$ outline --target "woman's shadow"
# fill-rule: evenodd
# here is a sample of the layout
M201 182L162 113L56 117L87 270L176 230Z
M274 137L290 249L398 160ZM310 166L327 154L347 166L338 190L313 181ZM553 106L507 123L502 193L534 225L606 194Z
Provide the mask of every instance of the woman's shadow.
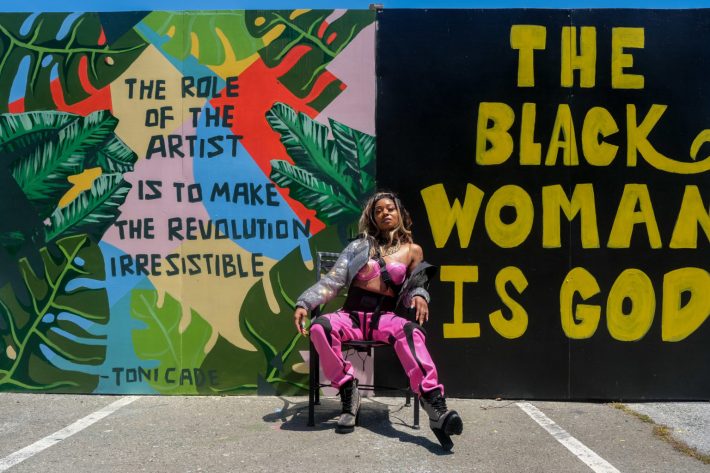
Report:
M422 447L437 455L449 455L453 452L443 450L441 446L426 437L423 430L415 430L412 424L408 423L403 419L402 411L409 408L402 403L396 404L377 400L370 398L363 398L360 410L360 424L357 428L368 430L376 434L397 439L401 442L411 443ZM295 431L316 431L335 430L338 416L340 412L340 403L338 399L321 399L321 404L315 409L315 426L311 427L307 426L308 412L308 402L295 402L280 396L278 398L284 403L280 410L263 416L263 421L271 423L281 422L281 429ZM395 426L411 429L411 433L397 429ZM428 423L428 419L424 418L424 428ZM384 398L391 401L397 398Z

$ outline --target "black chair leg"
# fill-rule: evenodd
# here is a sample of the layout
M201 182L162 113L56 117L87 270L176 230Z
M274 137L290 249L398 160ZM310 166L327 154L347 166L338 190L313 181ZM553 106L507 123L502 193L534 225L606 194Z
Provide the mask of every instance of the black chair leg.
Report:
M415 394L414 405L414 419L413 428L415 429L419 429L420 427L420 404L418 399L416 395ZM408 398L409 398L411 391L408 394Z
M308 426L312 427L315 425L314 412L314 407L316 403L316 396L319 390L318 369L318 361L316 358L316 352L311 342L309 349L309 397Z

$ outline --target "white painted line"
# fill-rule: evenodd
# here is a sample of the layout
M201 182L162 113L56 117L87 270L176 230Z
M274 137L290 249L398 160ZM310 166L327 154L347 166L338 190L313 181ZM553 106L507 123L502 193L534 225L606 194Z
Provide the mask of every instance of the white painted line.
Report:
M595 473L621 473L617 469L579 441L559 426L533 405L529 403L517 403L517 406L520 408L579 459L592 469Z
M26 447L11 454L4 458L0 459L0 472L4 472L13 466L25 460L88 427L111 414L121 408L137 400L140 396L126 396L97 411L92 413L68 426Z

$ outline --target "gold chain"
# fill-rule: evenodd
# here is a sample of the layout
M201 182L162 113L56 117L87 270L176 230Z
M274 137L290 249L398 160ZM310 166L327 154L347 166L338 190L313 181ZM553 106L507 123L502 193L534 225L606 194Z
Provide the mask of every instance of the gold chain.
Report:
M379 246L380 252L381 257L389 256L399 251L399 250L401 246L399 238L394 245L389 245L391 246L386 247L382 245Z

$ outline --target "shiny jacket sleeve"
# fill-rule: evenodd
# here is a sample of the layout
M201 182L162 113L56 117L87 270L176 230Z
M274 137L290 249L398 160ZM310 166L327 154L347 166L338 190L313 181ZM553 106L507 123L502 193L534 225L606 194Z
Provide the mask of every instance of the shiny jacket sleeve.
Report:
M339 256L336 262L330 271L319 279L319 281L303 292L297 299L296 306L305 308L309 311L322 304L326 303L336 297L338 293L347 283L348 271L348 267L352 252L349 245Z

